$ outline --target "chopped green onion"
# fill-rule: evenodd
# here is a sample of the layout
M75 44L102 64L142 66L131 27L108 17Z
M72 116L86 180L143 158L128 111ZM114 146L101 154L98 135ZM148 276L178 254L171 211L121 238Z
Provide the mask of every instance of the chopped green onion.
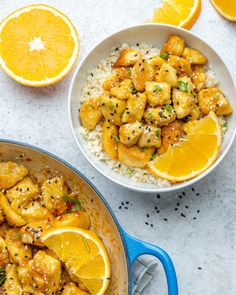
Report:
M172 112L173 108L170 104L167 104L165 107L165 108L168 112Z
M128 175L132 174L133 170L132 172L132 169L128 167L126 170L126 174Z
M90 106L92 109L96 109L95 108L91 103Z
M113 138L116 142L117 143L121 142L120 141L119 137L116 135L114 136L113 137Z
M228 129L228 123L227 122L223 124L223 128Z
M145 152L148 148L147 147L143 147L142 149L141 147L141 152Z
M155 135L156 133L156 137L159 137L160 133L159 130L156 130Z
M152 119L153 115L150 111L147 115L148 120L149 119Z
M178 82L178 88L183 92L188 93L189 92L189 88L188 83L181 80L179 81Z
M68 202L74 203L75 205L73 207L74 210L80 210L81 208L81 204L79 200L66 196L64 196L63 199Z
M0 269L0 288L4 282L6 278L5 273L5 269L1 268Z
M157 84L156 86L155 84L155 87L157 91L161 91L162 89L162 87L161 86Z
M157 154L155 151L152 155L150 160L152 161L153 160L156 158Z
M169 55L169 53L167 52L162 52L164 53L160 54L160 57L164 59L166 59Z
M192 92L192 95L195 97L197 97L197 93L196 92Z
M129 68L128 73L130 77L132 73L132 68Z
M115 108L114 105L109 105L109 108L112 112Z
M83 242L86 250L89 254L90 252L90 247L89 246L86 238L83 238Z

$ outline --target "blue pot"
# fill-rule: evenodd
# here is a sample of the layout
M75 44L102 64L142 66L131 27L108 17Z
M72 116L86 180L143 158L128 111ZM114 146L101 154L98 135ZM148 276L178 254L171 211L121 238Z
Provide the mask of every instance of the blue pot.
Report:
M119 224L112 210L105 199L93 184L80 172L68 163L44 150L25 144L8 140L0 140L0 159L6 161L14 161L22 164L26 166L32 174L45 173L52 175L56 172L63 175L70 187L76 188L79 192L80 199L83 206L89 214L91 219L92 229L96 231L103 241L108 251L110 257L112 272L112 277L107 294L132 295L132 265L137 258L144 254L152 255L159 259L164 268L167 280L169 295L177 295L178 291L176 275L173 264L169 256L165 251L158 247L136 239L128 235Z

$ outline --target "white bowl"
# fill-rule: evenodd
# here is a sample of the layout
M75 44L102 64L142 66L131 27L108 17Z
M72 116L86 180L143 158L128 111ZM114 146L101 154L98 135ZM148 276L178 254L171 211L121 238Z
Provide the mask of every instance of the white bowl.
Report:
M222 59L207 43L191 32L174 26L159 24L144 24L124 29L108 37L97 45L80 63L75 73L71 83L69 94L69 115L70 125L76 141L81 151L92 166L109 179L122 186L135 191L152 193L173 191L179 189L189 186L201 179L214 170L217 165L222 161L229 149L234 139L236 128L236 115L234 114L228 118L228 130L224 138L220 153L215 163L202 174L186 182L175 184L170 187L158 187L152 184L142 183L138 183L114 171L89 152L87 141L75 130L81 126L78 111L80 107L80 101L81 91L88 75L89 71L96 67L102 58L107 58L113 47L117 47L124 43L131 45L144 42L155 46L160 49L170 34L176 34L182 37L190 47L196 48L203 52L207 57L212 68L219 82L219 86L231 103L235 113L236 109L236 93L234 84L230 73Z

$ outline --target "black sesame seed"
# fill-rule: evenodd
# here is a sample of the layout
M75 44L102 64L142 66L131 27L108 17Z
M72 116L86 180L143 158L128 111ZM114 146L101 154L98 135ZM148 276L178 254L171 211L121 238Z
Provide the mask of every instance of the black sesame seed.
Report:
M202 267L198 267L198 270L202 270Z
M182 199L182 196L181 195L177 196L181 199Z
M177 208L173 209L176 211L179 209Z
M129 204L131 202L127 201L126 204Z
M195 190L193 187L192 189L193 193Z
M180 206L180 205L179 201L176 205L176 206Z
M120 209L123 207L119 206L119 210Z
M147 222L144 223L147 225L149 225L149 223Z
M124 206L124 202L120 203Z
M197 213L200 213L200 210L197 210Z
M181 213L181 217L185 217L184 218L186 217L185 214Z
M123 207L127 210L129 208L127 207Z
M168 219L166 218L164 218L164 221L168 221Z
M153 227L153 224L151 224L151 227Z
M196 217L193 217L193 220L196 220Z
M145 215L147 216L147 218L151 217L148 215L150 214Z
M156 196L158 200L159 198L160 200L160 195L159 194Z
M188 206L186 204L185 208L188 209Z

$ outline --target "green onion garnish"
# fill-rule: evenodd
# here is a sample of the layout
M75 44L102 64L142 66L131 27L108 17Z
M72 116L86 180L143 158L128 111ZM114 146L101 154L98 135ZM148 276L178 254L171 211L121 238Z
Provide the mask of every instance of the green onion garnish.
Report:
M129 68L128 73L130 77L132 73L132 68Z
M146 147L142 147L141 150L141 152L145 152L148 148Z
M128 167L126 170L126 174L128 175L132 174L133 170L132 172L132 169Z
M166 59L169 55L169 53L167 52L162 52L164 53L160 54L160 57L164 59Z
M155 135L156 133L156 137L159 137L160 133L159 130L156 130Z
M89 254L90 252L90 247L89 246L86 238L83 238L83 242L86 250Z
M74 210L80 210L81 208L81 204L79 200L66 196L64 196L63 199L68 202L74 203L75 205L73 207Z
M156 86L155 84L155 87L157 91L161 91L162 90L161 86L157 84Z
M227 122L223 124L223 128L228 129L228 123Z
M168 112L172 112L173 108L170 104L167 104L165 107L165 108Z
M155 153L153 153L150 160L151 160L151 161L155 159L157 155L156 151Z
M114 139L116 143L119 143L120 141L119 137L116 135L112 137L114 138L112 139Z
M153 115L150 111L147 115L147 118L150 119L154 116Z
M189 88L188 83L181 80L179 81L178 82L178 88L183 92L188 93L189 92Z
M0 269L0 288L4 282L6 278L5 271L5 269L1 268Z

